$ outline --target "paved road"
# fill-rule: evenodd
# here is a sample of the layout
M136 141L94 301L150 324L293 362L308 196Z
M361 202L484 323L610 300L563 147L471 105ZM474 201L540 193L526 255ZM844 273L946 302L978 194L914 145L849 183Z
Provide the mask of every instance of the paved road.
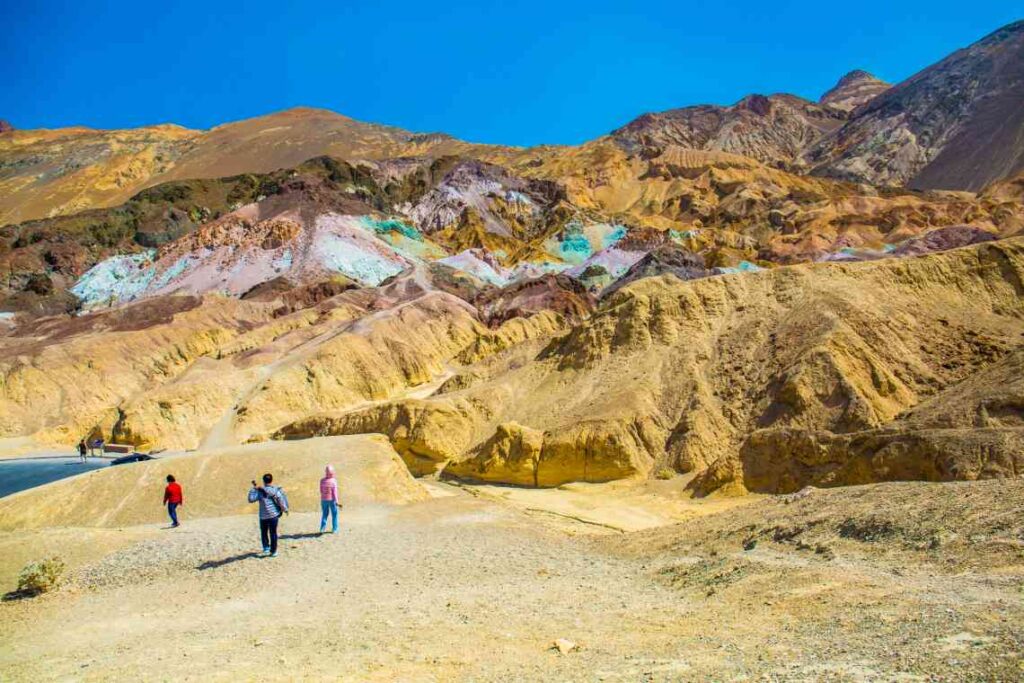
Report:
M81 463L77 457L48 457L44 458L31 458L0 461L0 498L13 493L95 469L108 466L109 458L89 458L85 464Z

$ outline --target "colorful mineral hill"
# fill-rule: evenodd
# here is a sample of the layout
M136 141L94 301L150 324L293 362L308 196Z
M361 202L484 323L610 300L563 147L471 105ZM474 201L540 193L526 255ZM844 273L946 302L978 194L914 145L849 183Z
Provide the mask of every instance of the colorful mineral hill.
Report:
M565 271L570 277L584 281L589 288L599 290L610 285L630 269L636 263L645 256L646 252L637 250L627 250L612 246L594 254L583 262Z
M572 221L559 233L545 241L544 248L548 254L571 265L580 265L597 253L612 246L625 237L627 231L624 226L604 223L595 223L584 225L578 221Z
M365 227L406 257L418 260L435 260L443 258L448 255L445 250L425 237L419 230L405 222L397 219L381 219L370 216L365 216L361 218Z
M314 239L304 269L311 274L319 270L342 274L364 285L374 286L410 266L411 262L402 256L386 242L378 237L374 231L367 230L362 217L344 216L330 214L317 219Z
M763 270L761 266L745 260L741 260L736 266L718 267L714 268L714 272L717 274L733 274L757 272Z
M70 290L74 294L81 300L84 308L92 308L106 303L130 301L142 295L151 284L155 274L152 262L157 250L147 250L136 254L115 256L101 262L86 272Z
M513 278L513 272L501 265L499 261L483 249L469 249L439 260L443 264L470 274L484 281L497 286L503 286L509 283Z
M158 256L155 250L108 258L90 269L71 290L89 308L112 302L124 302L158 294L181 293L201 294L215 290L237 297L256 286L282 275L297 283L314 282L339 273L365 286L374 286L411 266L416 261L445 255L440 248L426 241L413 229L397 221L379 221L365 216L321 215L310 226L288 217L279 217L253 223L240 212L229 216L195 235L170 245ZM216 235L216 241L207 240L212 235Z

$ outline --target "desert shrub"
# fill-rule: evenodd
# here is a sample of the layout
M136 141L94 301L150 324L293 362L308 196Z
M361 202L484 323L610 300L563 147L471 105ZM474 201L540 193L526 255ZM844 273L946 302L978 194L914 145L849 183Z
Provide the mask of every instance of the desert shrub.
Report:
M19 576L18 591L25 594L35 595L51 591L59 585L65 569L65 563L58 557L46 558L48 559L38 560L30 563L23 568Z
M272 178L265 178L260 183L258 190L258 195L261 195L265 197L275 195L280 193L282 189L278 181Z
M173 203L182 201L190 198L192 194L191 188L185 183L168 183L145 189L136 195L131 199L139 201L146 201L154 203Z
M326 156L322 156L310 159L302 164L298 170L313 172L325 172L329 180L334 183L349 183L353 181L353 176L352 167L333 158Z
M237 181L228 193L226 197L226 201L229 206L236 204L241 204L248 203L256 194L258 188L259 182L255 176L247 174L238 177Z
M655 473L655 478L661 480L667 480L671 479L675 476L675 472L671 469L667 467L660 467Z
M609 270L598 264L591 264L581 273L580 277L584 279L603 277L609 275Z
M115 219L113 222L106 220L100 223L90 225L88 229L88 238L85 243L90 242L95 245L111 248L119 245L124 241L132 239L134 235L134 230L127 221Z

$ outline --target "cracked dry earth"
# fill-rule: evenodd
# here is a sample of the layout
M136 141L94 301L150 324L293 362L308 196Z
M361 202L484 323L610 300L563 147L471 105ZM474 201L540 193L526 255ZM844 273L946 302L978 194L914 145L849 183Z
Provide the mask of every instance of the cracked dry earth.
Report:
M437 483L427 483L432 498L406 505L352 504L343 509L343 532L316 537L317 515L297 512L283 521L282 555L275 559L255 558L255 515L189 520L177 531L156 524L118 529L11 531L0 535L0 552L33 553L60 546L71 564L73 578L54 594L0 604L0 680L250 680L261 679L376 681L695 681L708 680L843 681L1020 680L1024 675L1024 481L942 484L893 484L814 491L808 496L764 498L660 528L624 533L531 508ZM572 640L579 649L563 655L549 648L558 637ZM4 586L14 581L5 563Z

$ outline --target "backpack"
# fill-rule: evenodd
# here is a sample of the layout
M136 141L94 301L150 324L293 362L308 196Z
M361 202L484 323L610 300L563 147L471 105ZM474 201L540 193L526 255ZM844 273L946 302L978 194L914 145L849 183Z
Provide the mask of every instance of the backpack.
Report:
M279 518L282 516L288 511L284 504L283 504L279 495L275 494L276 495L269 495L271 501L277 509ZM261 498L269 497L265 489L260 489L259 493Z

